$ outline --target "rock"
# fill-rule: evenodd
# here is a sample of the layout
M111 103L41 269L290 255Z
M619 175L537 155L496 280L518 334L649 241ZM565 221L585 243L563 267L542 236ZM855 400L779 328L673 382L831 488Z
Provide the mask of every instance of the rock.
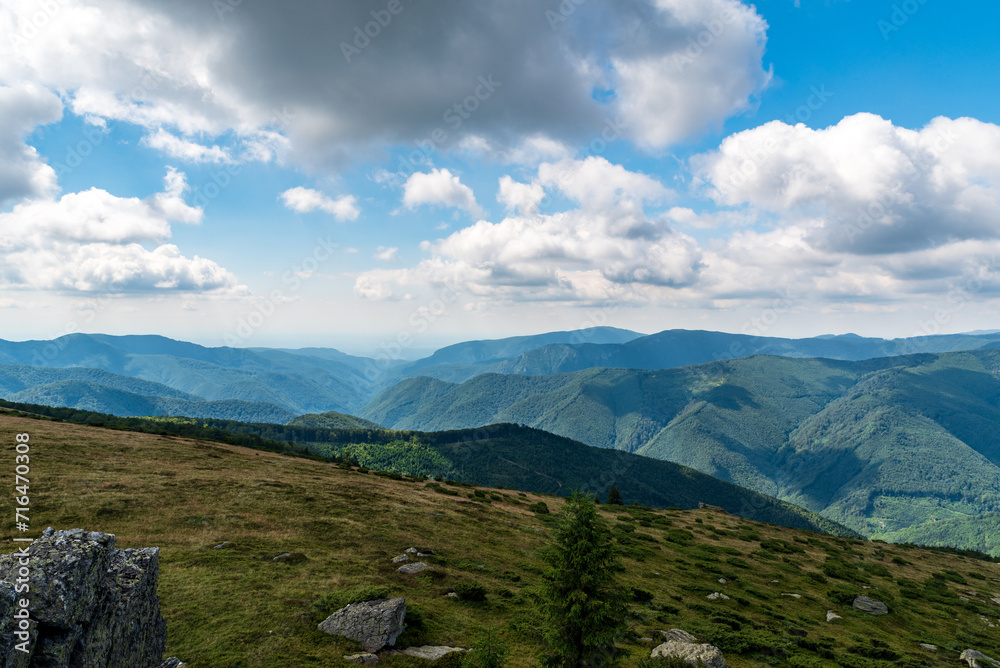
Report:
M643 642L650 643L655 642L653 638L644 637L640 637L638 641Z
M177 657L172 657L167 659L161 664L160 664L159 668L186 668L187 664L180 661Z
M1000 605L1000 597L994 597L990 600L994 603L998 605Z
M1000 661L997 661L975 650L967 649L960 656L960 660L965 660L970 668L994 668L1000 665Z
M857 596L852 603L853 607L868 614L877 615L884 615L889 613L887 606L883 603L864 596Z
M434 552L417 552L416 555L419 558L433 556Z
M831 622L843 619L843 617L837 614L832 610L828 610L826 616L826 621Z
M458 598L458 594L455 592L449 592L445 594L445 597L454 598Z
M409 647L403 650L395 651L392 654L400 654L417 658L432 660L440 659L448 654L456 652L465 652L466 650L462 648L445 646L421 646L419 647Z
M775 579L770 581L771 584L779 584L780 582L780 581Z
M780 595L785 596L792 597L797 599L801 599L802 595L801 594L793 593L783 593Z
M360 653L362 654L346 655L343 657L346 661L361 665L378 665L378 658L375 654L369 653Z
M417 548L413 547L411 547L403 551L407 554L412 554L414 555L418 553L418 552Z
M665 638L665 642L671 642L688 643L692 644L697 643L696 637L687 632L680 629L672 629L669 631L660 631Z
M299 552L291 553L285 552L273 558L273 561L288 563L299 563L309 560L304 554Z
M706 597L706 598L710 600L729 600L728 596L719 592L714 592Z
M729 581L725 578L719 578L718 581L719 584L727 584L728 582Z
M319 630L332 635L337 635L360 642L367 653L375 653L387 645L393 645L405 628L405 598L393 598L391 599L379 599L348 605L334 613L318 625Z
M422 562L415 562L409 563L397 568L397 572L405 574L413 574L428 570L434 570L432 567Z
M923 649L930 651L937 651L938 647L936 645L925 643L920 643L919 646Z
M213 547L213 549L224 549L232 545L232 543L228 541L227 541Z
M392 563L405 563L411 561L410 556L406 554L402 554L397 556L392 559Z
M666 642L653 649L650 658L670 657L681 658L687 663L708 668L728 668L727 664L721 651L717 647L707 644L699 644L684 642Z
M166 638L166 626L161 614L157 592L159 548L117 550L114 535L81 530L55 531L48 527L40 537L26 548L27 556L22 557L17 553L0 557L0 664L5 668L35 666L72 666L80 668L123 668L161 666ZM11 584L16 578L23 557L30 571L32 619L38 624L30 627L29 655L12 648L21 641L13 634L14 591Z

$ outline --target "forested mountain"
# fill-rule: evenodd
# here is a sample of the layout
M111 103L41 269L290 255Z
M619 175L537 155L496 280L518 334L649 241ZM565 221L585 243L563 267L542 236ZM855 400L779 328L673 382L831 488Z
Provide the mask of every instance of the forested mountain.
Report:
M918 355L853 362L758 356L667 370L594 369L547 376L485 374L458 385L431 379L408 380L373 400L360 415L387 426L400 429L445 430L499 422L522 423L600 447L618 449L684 464L704 472L801 505L868 535L878 536L929 522L1000 511L1000 449L995 436L1000 431L1000 350Z

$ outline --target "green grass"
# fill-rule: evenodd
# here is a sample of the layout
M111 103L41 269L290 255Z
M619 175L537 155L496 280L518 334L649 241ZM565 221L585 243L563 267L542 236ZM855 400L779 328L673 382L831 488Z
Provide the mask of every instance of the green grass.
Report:
M120 547L160 546L162 610L168 624L168 651L197 668L321 667L347 665L340 657L358 650L357 644L316 631L318 620L340 605L369 596L403 596L411 625L399 642L471 647L490 626L511 649L510 667L531 666L541 650L535 588L543 565L537 551L549 541L551 521L564 502L558 497L493 489L393 479L325 463L223 444L0 415L0 434L31 433L33 527L80 528L116 533ZM621 582L632 591L623 667L637 666L653 647L641 637L659 638L659 630L682 628L723 649L732 668L764 666L956 666L959 652L969 647L1000 657L1000 640L979 616L1000 617L1000 608L988 600L1000 587L1000 566L938 551L842 538L758 523L706 509L689 511L600 506L624 555ZM390 559L409 547L434 549L434 555L423 559L437 571L416 576L399 575ZM843 603L858 591L887 603L893 613L875 619ZM821 574L828 558L854 569L847 581ZM273 562L274 555L300 552L306 559L297 563ZM538 515L527 507L543 501L554 515ZM827 608L845 616L843 622L825 623ZM383 660L386 666L419 665L398 657ZM921 641L939 645L937 654L918 649ZM728 594L730 600L707 601L712 590ZM459 497L440 494L437 489L461 490ZM227 540L230 548L212 549Z

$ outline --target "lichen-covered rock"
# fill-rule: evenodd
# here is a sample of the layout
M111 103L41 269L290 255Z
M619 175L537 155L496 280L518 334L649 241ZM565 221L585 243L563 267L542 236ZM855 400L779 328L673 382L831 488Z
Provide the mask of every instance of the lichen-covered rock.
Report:
M853 607L866 613L874 615L883 615L888 614L889 611L887 606L883 603L864 596L857 596L852 603Z
M175 657L170 657L160 664L159 668L186 668L187 664L181 661Z
M130 668L159 666L162 662L166 636L166 626L161 614L157 595L158 573L158 548L117 550L114 535L80 530L58 531L49 528L27 548L31 589L29 598L32 618L39 624L31 630L31 661L22 665L85 668ZM0 556L0 581L16 581L19 555ZM0 649L6 641L5 628L0 625ZM18 666L7 658L3 668Z
M360 665L377 665L379 661L377 655L370 653L362 653L360 654L346 655L343 657L346 661Z
M832 610L828 610L826 614L826 622L832 622L843 619L843 617Z
M700 644L684 642L666 642L652 649L651 658L679 658L690 664L707 668L728 668L723 653L717 647L707 644Z
M664 637L666 642L697 643L696 637L686 631L679 629L672 629L669 631L660 631Z
M413 574L428 570L434 570L432 567L423 562L414 562L412 563L408 563L398 568L397 571L403 574Z
M360 642L367 652L375 653L387 645L392 645L405 628L405 598L391 598L350 604L334 613L318 625L319 630L332 635L337 635Z
M466 650L458 647L440 646L421 646L419 647L409 647L403 650L393 652L393 654L400 654L417 658L432 660L437 660L449 654L457 652L465 652Z
M1000 662L985 655L975 650L967 649L960 656L960 660L965 660L970 668L995 668L1000 667Z

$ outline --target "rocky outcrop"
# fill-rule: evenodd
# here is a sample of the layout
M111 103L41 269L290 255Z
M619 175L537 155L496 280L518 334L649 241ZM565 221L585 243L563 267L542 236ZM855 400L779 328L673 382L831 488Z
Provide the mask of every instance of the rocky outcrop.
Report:
M458 647L440 646L422 646L418 647L409 647L403 650L393 651L392 654L399 654L429 660L437 660L449 654L457 652L465 652L466 650Z
M663 633L667 641L653 649L650 658L678 658L690 664L707 668L728 668L722 652L717 647L707 644L698 644L694 636L680 629L674 629Z
M853 604L852 604L854 608L866 613L874 615L883 615L888 614L889 611L887 606L883 603L864 596L859 596L854 599Z
M429 570L434 570L432 567L422 562L411 562L413 563L408 563L396 569L398 572L404 574L413 574Z
M65 667L84 668L157 668L162 664L166 637L166 626L160 611L158 594L158 548L118 550L113 535L80 530L58 531L49 528L25 550L26 554L16 553L0 557L0 663L3 668ZM30 592L16 594L17 599L27 598L33 622L27 632L27 655L15 647L26 639L13 624L14 584L22 567L28 568Z
M319 630L332 635L337 635L360 642L367 653L375 653L387 645L392 645L405 628L405 598L393 598L391 599L379 599L348 605L334 613L318 625Z
M981 653L975 650L967 649L960 656L960 660L965 660L970 668L1000 668L1000 662Z

